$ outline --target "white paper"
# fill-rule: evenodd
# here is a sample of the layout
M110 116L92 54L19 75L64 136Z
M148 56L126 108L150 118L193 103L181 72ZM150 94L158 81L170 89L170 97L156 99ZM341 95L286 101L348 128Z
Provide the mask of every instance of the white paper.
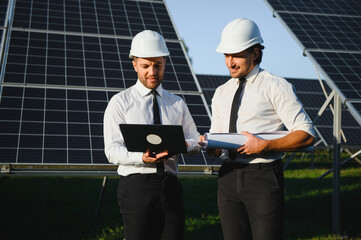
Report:
M203 143L203 147L206 148L231 149L236 149L243 145L247 140L247 138L244 134L238 133L206 133L204 134L205 140L201 142ZM270 140L280 138L288 134L290 132L286 131L277 131L273 132L261 133L252 134L261 139ZM303 151L312 151L314 147L307 147L307 148L300 150Z

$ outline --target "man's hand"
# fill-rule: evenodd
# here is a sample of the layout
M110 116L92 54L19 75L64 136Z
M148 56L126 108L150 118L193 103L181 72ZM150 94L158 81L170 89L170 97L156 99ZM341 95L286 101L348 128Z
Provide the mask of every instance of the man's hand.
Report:
M208 155L212 157L217 157L221 156L222 152L222 150L221 149L207 148L205 149ZM200 135L198 144L203 147L207 146L205 145L207 144L203 142L205 139L206 138L202 135Z
M266 150L267 146L267 140L265 140L261 139L250 133L246 131L241 131L241 133L245 135L248 139L241 147L237 149L237 152L240 154L244 154L248 155L261 153L261 152Z
M163 161L168 155L168 152L166 151L159 153L158 153L155 155L149 152L151 151L148 150L143 154L142 159L144 163L154 163Z
M201 136L200 134L198 144L203 147L207 146L206 145L205 141L204 143L205 138L202 134Z
M280 138L268 140L261 139L245 131L240 132L245 135L249 139L244 143L245 144L236 150L241 154L246 154L248 155L253 154L257 154L263 152L286 152L297 151L312 145L314 141L314 137L306 132L301 130L293 131L285 136Z

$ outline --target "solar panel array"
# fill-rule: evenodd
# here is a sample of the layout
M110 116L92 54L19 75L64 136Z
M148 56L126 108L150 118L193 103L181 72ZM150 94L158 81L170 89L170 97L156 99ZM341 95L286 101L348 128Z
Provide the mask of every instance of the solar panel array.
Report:
M326 100L326 97L318 80L288 78L286 79L295 86L297 96L304 106L305 110L311 119L316 119L317 114L323 104ZM342 109L342 129L345 137L343 140L342 144L345 148L354 149L359 149L361 146L361 128L347 109ZM324 148L325 147L333 147L333 115L331 110L328 107L321 116L315 123L316 133L317 135L316 142L321 141L316 147ZM205 75L197 74L197 78L200 84L209 107L211 107L211 100L216 88L230 79L230 76L218 75ZM327 95L329 95L332 90L323 83Z
M66 0L56 1L34 0L16 0L10 11L14 12L10 19L12 24L5 28L8 37L4 47L4 60L1 73L0 110L0 163L6 164L75 165L109 165L104 153L102 125L104 111L110 98L118 92L135 84L137 76L128 57L132 36L145 29L154 30L163 35L171 54L168 58L162 87L184 98L188 106L200 133L208 131L210 121L204 98L193 73L183 47L170 17L167 7L163 1L106 0L76 1ZM184 165L208 165L217 161L201 153L193 157L181 156L179 164ZM1 0L0 7L1 16L6 15L7 3Z
M323 0L319 1L313 0L302 1L284 0L265 0L266 4L271 8L275 15L280 20L296 39L304 50L305 54L309 56L316 66L318 66L328 85L337 92L337 93L346 104L350 112L361 126L361 44L359 40L361 37L361 6L358 0Z

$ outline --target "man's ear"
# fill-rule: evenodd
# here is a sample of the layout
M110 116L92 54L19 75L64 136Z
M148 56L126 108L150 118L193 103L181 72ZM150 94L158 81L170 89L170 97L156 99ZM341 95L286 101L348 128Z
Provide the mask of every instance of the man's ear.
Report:
M132 64L135 71L137 72L136 64L137 64L135 59L133 59Z
M259 48L255 48L253 51L253 60L257 59L259 56L260 53L259 50L260 52Z

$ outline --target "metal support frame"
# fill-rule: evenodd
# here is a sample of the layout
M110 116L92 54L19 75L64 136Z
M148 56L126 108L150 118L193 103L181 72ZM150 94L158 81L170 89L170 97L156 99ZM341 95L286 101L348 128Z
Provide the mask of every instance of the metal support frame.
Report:
M360 149L357 153L353 154L349 149L344 149L344 151L350 155L350 158L349 157L347 161L351 160L351 159L355 159L360 165L361 163L361 159L357 158L359 157L357 156L361 154L361 150ZM342 162L341 165L343 164Z
M314 169L314 151L312 151L311 154L311 158L310 167L308 168L313 169Z
M341 148L341 115L342 105L340 97L338 94L335 94L334 99L334 112L333 135L334 144L333 165L333 170L334 168L333 175L332 184L333 188L332 201L332 232L335 234L341 234L340 223L340 170Z
M292 152L291 156L288 159L284 164L283 168L284 172L287 168L292 159L296 156L294 155L298 152ZM314 151L311 151L311 154L310 167L308 168L313 169L314 167ZM308 152L302 152L302 154L301 159L303 160L308 154Z
M291 156L288 158L287 162L284 163L283 170L285 171L288 165L294 157L296 153L297 152L292 152Z
M56 164L52 165L40 164L15 164L7 163L1 164L0 162L0 177L3 176L102 176L100 177L109 176L118 176L117 171L117 165L110 164L96 165L85 165L79 164L75 165L71 164ZM217 175L220 165L178 165L179 176L192 177L209 176L213 176Z
M345 141L345 137L343 134L341 126L342 126L341 120L342 110L342 102L340 97L334 89L328 97L325 102L319 111L313 123L315 123L329 105L331 109L334 117L333 122L333 166L332 170L320 177L321 178L333 171L332 188L333 186L332 201L332 232L335 234L341 234L340 221L340 171L341 147L341 143L342 137ZM331 104L330 105L332 98L334 102L333 108Z
M95 219L98 216L102 202L104 194L104 192L106 185L108 177L106 176L104 176L101 188L99 197L97 206L95 214Z
M350 154L350 157L341 162L340 165L341 166L345 164L352 159L357 159L357 156L361 154L361 150L357 151L356 153L352 154ZM333 172L333 168L329 169L327 172L323 173L321 176L320 175L318 179L322 179L328 175L332 172Z

